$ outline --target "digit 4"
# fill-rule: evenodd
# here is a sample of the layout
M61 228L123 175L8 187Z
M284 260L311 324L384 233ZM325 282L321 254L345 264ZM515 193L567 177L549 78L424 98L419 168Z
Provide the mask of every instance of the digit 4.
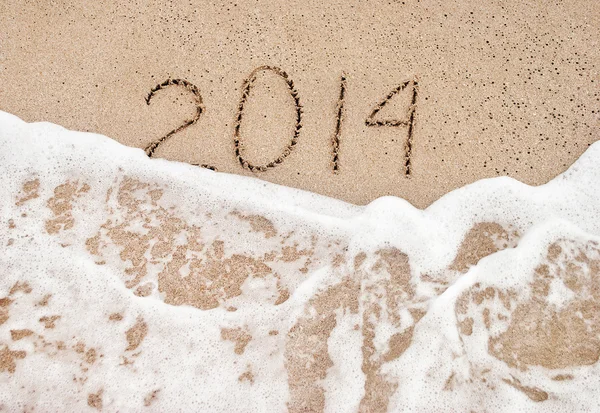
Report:
M365 121L366 126L374 126L379 127L384 126L393 127L408 126L408 133L407 140L405 144L405 149L404 172L406 176L411 176L411 165L412 141L413 135L418 89L418 83L416 78L404 82L390 92L382 101L377 104ZM407 110L407 117L404 119L382 119L379 113L392 99L402 91L407 88L412 91L411 102Z

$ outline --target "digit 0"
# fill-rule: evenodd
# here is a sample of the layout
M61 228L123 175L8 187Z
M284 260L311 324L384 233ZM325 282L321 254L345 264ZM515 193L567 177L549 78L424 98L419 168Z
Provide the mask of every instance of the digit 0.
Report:
M301 122L302 118L302 109L299 98L298 93L294 87L293 83L288 74L278 67L270 66L260 66L252 71L250 75L244 82L242 90L242 96L238 107L238 111L234 131L234 138L235 154L241 166L253 172L262 172L281 164L290 154L296 145L302 126ZM253 85L256 80L259 72L270 71L281 77L285 81L295 105L296 116L296 120L294 132L290 142L281 155L271 162L261 165L257 165L253 164L243 157L243 145L241 142L240 130L244 112L244 108L250 95Z

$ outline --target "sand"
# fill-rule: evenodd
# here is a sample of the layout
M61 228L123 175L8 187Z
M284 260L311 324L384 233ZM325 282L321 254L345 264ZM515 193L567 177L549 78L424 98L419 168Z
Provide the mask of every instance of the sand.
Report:
M50 121L72 129L102 133L124 144L144 149L178 127L191 123L156 147L153 156L213 167L220 171L246 175L331 196L360 205L384 195L397 195L422 208L451 190L482 178L508 175L529 184L543 184L567 168L600 134L600 10L595 0L557 1L441 1L433 0L320 2L314 0L285 2L238 0L231 2L31 2L12 0L0 4L0 109L30 121ZM184 85L168 85L146 100L152 89L169 79L183 79L196 88L197 95ZM378 113L372 113L391 95Z
M600 127L600 9L595 0L555 1L334 1L136 2L0 1L0 108L29 122L48 121L76 130L100 133L145 152L131 150L103 137L67 131L53 125L27 125L0 111L0 155L4 189L0 195L0 409L104 411L432 411L597 411L600 385L599 297L600 261L598 168ZM587 150L574 167L545 186L533 188L511 180L489 180L449 193L484 177L511 176L527 184L542 185L564 171ZM255 177L312 193L207 171L202 168ZM401 196L423 212L396 198L379 199L365 208L322 197L318 193L362 206L384 195ZM187 162L201 168L150 159L146 156Z

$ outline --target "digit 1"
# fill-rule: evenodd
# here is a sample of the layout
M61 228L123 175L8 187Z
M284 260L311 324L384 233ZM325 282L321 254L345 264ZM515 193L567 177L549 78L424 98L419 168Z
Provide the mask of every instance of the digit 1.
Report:
M340 92L338 100L336 107L336 124L334 136L332 141L333 149L333 171L336 175L339 171L339 152L341 133L341 126L344 115L344 107L346 88L346 76L343 72L341 76L340 87Z

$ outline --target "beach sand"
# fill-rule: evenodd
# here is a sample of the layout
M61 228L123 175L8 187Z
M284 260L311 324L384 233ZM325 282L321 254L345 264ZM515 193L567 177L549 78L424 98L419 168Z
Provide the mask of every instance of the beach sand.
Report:
M0 212L0 411L146 411L261 412L600 411L596 395L600 389L600 144L593 144L600 136L600 10L596 1L336 1L135 2L34 2L0 1L0 171L3 178ZM234 174L260 178L280 186Z
M130 146L144 148L196 116L200 96L202 112L195 123L170 137L156 149L153 156L214 167L220 171L248 175L363 205L383 195L401 196L421 209L449 191L482 178L508 175L529 184L542 184L566 169L597 138L600 125L600 9L594 0L559 2L535 1L417 1L294 1L284 2L238 0L231 2L30 2L14 0L0 3L0 109L30 121L50 121L72 129L102 133ZM266 165L279 158L284 160L265 171L244 169L235 153L236 124L246 80L253 78L238 131L240 155L252 166ZM183 79L197 87L198 97L181 85L158 90L148 105L146 99L151 90L168 79ZM413 107L413 82L393 96L380 112L369 118L376 106L407 80L418 83ZM302 112L297 123L298 108L289 88L294 88ZM343 105L339 105L343 75L345 79ZM370 119L389 124L382 126L366 125ZM281 157L295 139L290 155ZM274 68L254 72L263 65Z

